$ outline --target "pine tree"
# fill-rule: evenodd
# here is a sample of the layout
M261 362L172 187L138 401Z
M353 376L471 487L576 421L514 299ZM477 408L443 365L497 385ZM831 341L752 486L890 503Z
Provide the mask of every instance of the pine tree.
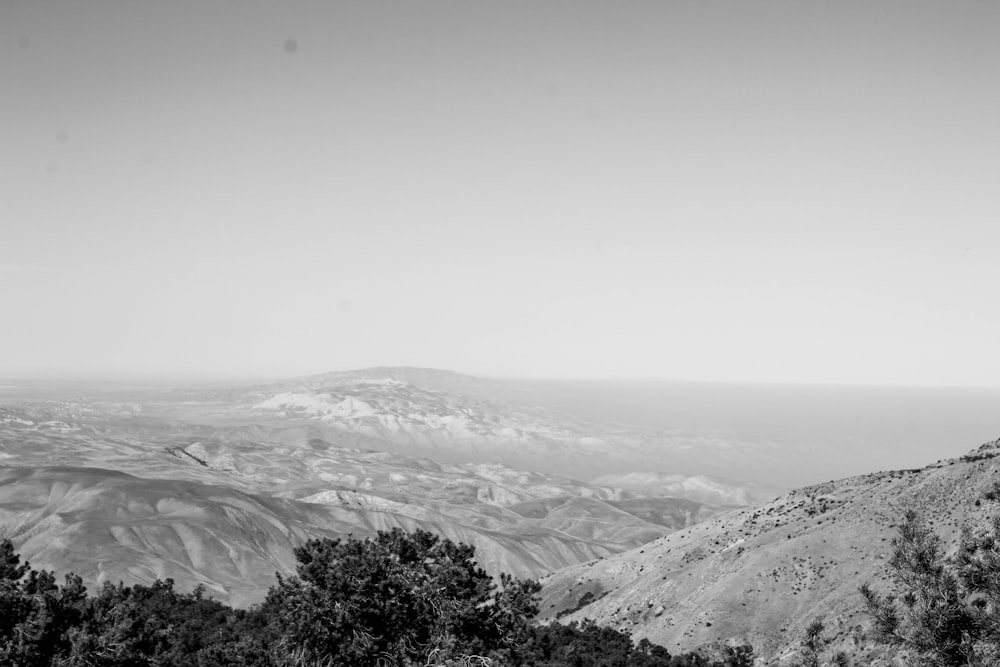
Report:
M994 518L988 528L978 531L964 529L955 555L947 558L942 540L929 529L913 510L906 512L899 528L899 536L892 541L893 555L889 562L890 574L903 590L903 596L881 595L866 584L860 588L873 623L877 640L904 648L913 655L918 664L930 667L976 667L1000 664L1000 518Z

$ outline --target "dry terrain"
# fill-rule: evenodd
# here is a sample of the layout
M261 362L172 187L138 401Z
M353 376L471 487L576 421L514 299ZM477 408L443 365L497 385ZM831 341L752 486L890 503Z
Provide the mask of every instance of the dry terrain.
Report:
M482 566L534 578L566 566L622 552L756 499L762 490L723 480L674 480L674 486L628 489L513 468L502 462L529 450L543 452L553 469L566 456L615 457L614 432L533 407L487 397L490 382L443 372L376 369L368 372L332 374L260 386L88 393L49 400L8 401L0 407L0 527L35 566L79 573L90 586L104 581L149 582L158 577L173 577L183 589L203 582L218 599L242 605L261 598L277 572L291 572L294 546L309 538L366 533L390 527L425 528L476 546Z

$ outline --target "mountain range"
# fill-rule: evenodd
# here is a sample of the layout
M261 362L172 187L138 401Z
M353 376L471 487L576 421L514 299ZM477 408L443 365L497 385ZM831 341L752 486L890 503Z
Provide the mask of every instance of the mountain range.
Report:
M165 388L87 393L68 400L7 400L0 407L0 528L37 567L78 572L91 587L105 581L143 582L169 577L188 589L201 582L218 599L240 605L259 600L278 572L291 572L294 547L309 538L368 533L389 527L425 528L475 546L483 567L534 578L566 566L619 553L743 504L776 495L781 490L720 480L675 478L644 488L579 481L566 476L511 467L505 462L524 460L524 468L558 470L573 459L629 460L617 447L621 428L582 422L543 408L512 402L509 386L490 394L492 381L450 373L408 369L377 369L237 387Z

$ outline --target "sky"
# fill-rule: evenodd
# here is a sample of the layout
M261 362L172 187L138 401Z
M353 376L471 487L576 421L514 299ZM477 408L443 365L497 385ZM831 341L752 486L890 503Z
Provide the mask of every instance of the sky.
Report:
M197 1L141 2L3 0L0 17L0 378L277 377L380 365L415 365L498 376L916 385L1000 386L1000 38L1000 2L596 2L592 1L412 2Z

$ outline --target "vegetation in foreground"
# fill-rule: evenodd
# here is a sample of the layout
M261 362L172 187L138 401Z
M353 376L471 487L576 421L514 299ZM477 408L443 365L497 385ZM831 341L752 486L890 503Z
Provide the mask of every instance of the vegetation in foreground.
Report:
M722 660L711 661L697 654L674 655L645 639L633 644L630 634L590 623L536 625L538 583L504 576L498 584L474 564L474 549L419 530L412 534L396 529L362 540L312 540L296 550L297 575L278 579L262 604L248 610L234 609L206 596L203 588L180 594L170 579L147 586L106 585L90 596L78 576L68 574L60 585L51 572L35 570L22 561L9 540L0 541L0 664L12 667L673 667L747 667L754 663L750 646L730 647ZM888 567L901 595L883 595L864 584L860 590L873 623L873 640L900 651L909 664L925 667L986 667L1000 664L1000 516L982 531L964 530L954 555L948 556L941 540L913 511L905 513ZM818 618L806 629L798 662L803 667L850 664L844 653L829 654L822 621Z
M989 525L976 530L965 526L953 555L946 555L946 546L914 510L906 510L897 537L893 539L888 569L899 593L881 594L865 583L860 588L866 609L873 622L869 637L877 645L890 648L909 665L916 667L995 667L1000 664L1000 516L994 516ZM827 656L830 639L825 637L822 619L816 619L807 628L800 653L798 667L847 667L850 663L848 656L840 651ZM996 493L1000 483L995 483L990 493Z
M89 595L78 576L69 575L58 585L52 572L34 570L20 559L9 540L0 541L0 664L16 667L399 667L421 666L546 667L745 667L753 663L750 647L730 648L724 660L712 662L696 654L671 656L665 648L643 640L634 645L629 634L590 623L536 625L538 583L504 575L498 585L474 563L474 549L422 531L408 533L395 529L364 540L312 540L296 550L297 575L278 579L262 604L248 610L233 609L206 596L203 588L180 594L170 579L147 586L104 585L95 595Z
M914 511L906 511L897 536L893 541L893 553L889 563L890 572L901 590L901 595L881 595L865 584L860 588L872 620L877 640L898 647L909 655L910 664L925 667L984 667L1000 665L1000 516L993 518L990 525L979 531L964 528L954 555L946 556L943 542Z

